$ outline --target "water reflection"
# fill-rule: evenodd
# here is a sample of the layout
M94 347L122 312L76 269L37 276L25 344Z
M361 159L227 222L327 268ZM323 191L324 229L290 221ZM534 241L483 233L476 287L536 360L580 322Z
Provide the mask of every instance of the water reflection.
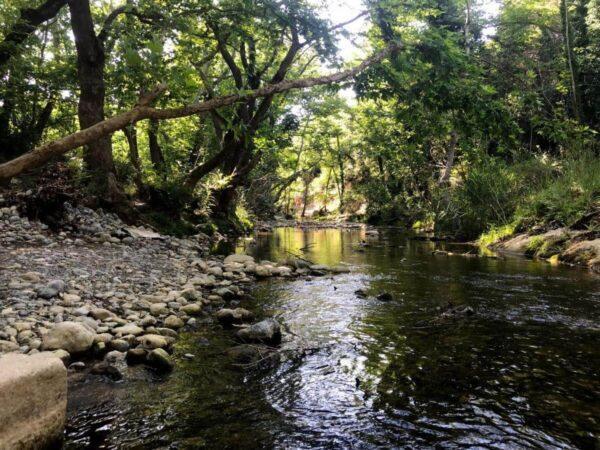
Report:
M179 448L421 448L425 447L534 448L595 448L599 445L600 387L598 348L600 290L597 277L586 272L522 260L433 255L433 243L413 241L391 231L369 239L363 231L278 229L274 234L261 235L244 249L261 259L282 260L296 253L318 264L348 263L354 270L349 274L294 281L273 281L261 284L254 292L255 302L242 305L275 316L284 323L288 332L283 347L288 358L274 370L243 374L228 369L220 352L232 344L228 333L206 330L211 346L199 346L199 336L190 334L177 351L196 353L197 360L183 363L170 378L151 384L144 382L117 387L99 383L97 390L111 392L112 402L97 403L84 392L71 397L72 413L68 447L78 448L98 429L93 447L129 446L152 447L173 445ZM448 303L471 306L476 314L463 320L434 320ZM355 296L357 288L375 294L384 291L394 294L391 303Z

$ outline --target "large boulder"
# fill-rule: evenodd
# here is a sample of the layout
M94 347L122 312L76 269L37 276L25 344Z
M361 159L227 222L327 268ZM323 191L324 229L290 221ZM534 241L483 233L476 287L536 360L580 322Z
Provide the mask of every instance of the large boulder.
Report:
M270 318L241 329L236 334L237 338L243 342L251 342L262 343L270 345L278 345L281 341L281 325L275 320Z
M45 352L30 356L11 354L0 357L0 449L30 449L49 448L59 443L62 438L66 415L67 393L67 372L62 360Z
M92 330L83 324L78 322L71 322L67 321L58 324L43 337L42 345L44 350L57 350L61 349L73 354L81 353L90 349L93 345L96 333Z

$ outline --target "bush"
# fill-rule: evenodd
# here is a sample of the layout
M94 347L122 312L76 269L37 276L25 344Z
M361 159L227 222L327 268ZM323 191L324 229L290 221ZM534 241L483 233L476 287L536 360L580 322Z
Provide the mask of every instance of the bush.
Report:
M473 239L479 236L491 226L507 224L511 222L515 211L518 205L518 200L524 187L517 173L501 159L487 157L482 160L470 166L463 177L462 181L456 186L439 189L435 194L436 214L435 228L437 232L441 232L462 239Z

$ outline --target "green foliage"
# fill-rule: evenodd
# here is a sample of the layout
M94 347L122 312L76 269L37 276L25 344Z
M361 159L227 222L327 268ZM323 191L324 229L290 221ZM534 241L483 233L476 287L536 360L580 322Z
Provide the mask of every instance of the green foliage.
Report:
M561 162L554 176L548 177L546 183L525 198L519 208L517 215L521 220L524 226L544 225L553 227L564 226L570 226L582 218L587 214L600 208L600 158L594 154L586 153L581 156L569 158Z
M509 223L518 205L519 199L525 186L508 164L499 159L487 157L469 166L461 182L454 188L441 189L437 193L438 212L436 219L436 231L463 239L474 239L484 232L490 225L500 225Z

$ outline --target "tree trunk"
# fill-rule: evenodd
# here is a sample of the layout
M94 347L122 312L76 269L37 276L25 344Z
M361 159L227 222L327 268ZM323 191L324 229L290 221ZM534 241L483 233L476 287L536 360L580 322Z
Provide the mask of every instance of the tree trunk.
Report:
M129 159L133 169L133 174L134 182L140 195L144 196L146 192L146 188L143 182L142 175L137 134L137 128L134 123L122 129L128 142L129 150Z
M563 32L565 45L565 50L571 86L572 96L572 108L574 116L577 121L580 121L579 87L577 82L578 76L576 66L575 56L573 51L572 34L567 0L562 0L561 3L563 28Z
M340 203L339 206L339 211L343 213L345 205L344 203L345 199L345 179L344 160L344 156L343 151L340 146L339 135L336 135L337 151L337 158L340 175L339 198Z
M452 169L454 165L455 155L456 151L456 147L458 140L458 135L454 130L451 134L451 139L448 148L446 156L446 160L444 168L440 175L439 182L440 185L448 183L450 179Z
M90 8L89 0L69 0L69 6L71 14L71 23L77 50L77 64L80 89L80 96L78 108L78 115L81 129L85 129L104 121L105 84L104 79L105 57L104 50L101 43L95 33ZM91 190L101 199L110 204L122 201L122 194L118 186L112 152L111 135L104 135L88 143L84 151L84 160L86 169L91 176Z
M159 121L155 119L149 119L148 135L149 151L151 161L153 166L155 170L163 180L166 176L166 169L164 156L158 140Z
M303 180L304 181L303 202L303 206L301 214L301 218L305 218L308 201L310 185L311 181L308 177Z

